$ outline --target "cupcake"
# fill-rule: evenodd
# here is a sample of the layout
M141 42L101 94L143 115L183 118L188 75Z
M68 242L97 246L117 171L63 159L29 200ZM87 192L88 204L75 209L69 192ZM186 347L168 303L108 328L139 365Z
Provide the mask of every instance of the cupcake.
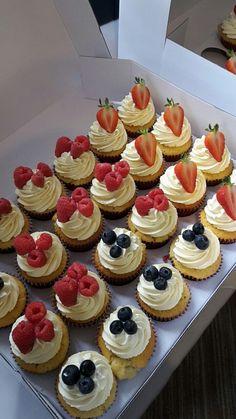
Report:
M70 198L64 196L60 198L57 203L57 211L52 220L53 222L54 229L56 233L70 250L82 251L90 249L97 243L101 235L103 224L103 220L98 205L90 199L87 190L81 187L80 187L74 190Z
M145 367L153 352L155 347L155 336L154 331L146 314L141 310L133 306L129 306L125 307L118 307L104 322L98 334L98 345L102 353L108 360L114 373L118 379L131 379L137 374L139 370Z
M160 187L166 196L173 204L176 208L179 216L186 216L195 212L202 204L204 200L206 192L206 181L204 175L197 167L196 163L192 162L186 156L174 166L169 166L165 173L160 177Z
M0 328L8 326L15 322L15 321L22 313L25 307L26 303L26 299L27 297L25 288L18 278L9 274L0 271Z
M145 84L145 81L141 78L135 76L135 83L130 92L122 101L121 105L118 107L119 117L123 123L129 137L135 137L139 135L139 131L144 129L151 130L156 119L156 115L154 105L149 90Z
M124 151L121 156L124 161L128 162L130 168L130 172L136 184L139 189L146 189L156 185L159 179L160 175L162 175L164 171L164 166L162 153L156 141L154 136L146 131L142 134L133 141L128 143Z
M114 219L124 217L131 208L134 203L136 195L136 189L134 181L132 177L129 173L130 169L128 163L124 161L116 162L113 166L109 163L99 163L96 165L95 174L90 191L92 199L95 201L106 218Z
M190 298L190 292L188 287L179 271L167 263L158 264L147 266L143 271L142 275L140 276L137 288L137 300L142 309L149 315L156 320L165 321L171 320L181 315L186 311Z
M76 137L73 141L66 137L60 137L57 141L55 151L54 169L57 177L66 184L67 187L72 188L79 186L88 186L91 182L93 176L96 160L93 153L90 150L90 146L89 139L85 136L81 135Z
M173 99L167 99L167 103L165 106L165 110L157 120L153 127L152 132L156 139L162 151L165 160L170 161L175 161L180 159L181 155L185 154L191 147L192 144L191 129L189 122L185 116L183 108L177 103L174 103Z
M63 189L61 184L48 165L44 163L38 163L36 169L32 170L28 167L20 166L15 169L13 175L16 188L15 192L16 192L18 203L26 212L34 218L43 219L50 219L55 211L58 198L63 194Z
M69 336L67 328L58 315L46 309L45 305L41 302L32 302L26 307L25 314L17 319L13 324L9 338L12 353L18 365L23 369L30 372L42 374L55 369L61 365L65 358L69 347Z
M202 280L214 275L219 270L221 262L220 244L218 239L214 233L210 229L206 228L200 223L195 223L194 225L190 225L183 229L181 233L172 243L170 249L170 257L175 268L179 270L184 277L194 280Z
M116 382L111 368L105 357L94 351L82 351L72 355L67 359L60 372L56 387L57 397L62 406L72 417L81 418L93 418L103 415L113 402L116 395Z
M18 207L8 200L4 198L0 198L0 252L8 252L14 250L13 243L14 238L18 235L25 232L29 232L30 225L28 217L23 213L21 211Z
M231 243L236 241L236 184L229 183L222 186L213 197L207 200L207 204L200 214L200 219L203 225L212 231L219 239L221 243Z
M135 204L132 209L131 213L128 217L128 226L131 231L137 235L148 248L160 247L166 244L169 239L175 234L177 227L177 211L173 204L168 200L161 189L157 188L152 190L146 195L140 196L136 198Z
M96 320L100 318L106 311L109 303L109 293L103 280L98 277L95 273L87 270L86 266L75 261L68 269L65 277L56 282L53 287L55 295L54 302L58 311L65 320L76 325L83 325L94 324Z
M228 17L224 19L222 23L218 26L218 32L221 41L224 46L229 49L233 49L236 50L236 5L235 5L233 10Z
M229 151L225 143L225 138L223 133L219 131L219 127L217 123L213 128L210 124L207 130L208 134L196 139L193 146L190 156L191 161L195 162L204 175L206 179L207 185L215 185L220 183L225 177L230 175L233 169L233 165Z
M96 115L96 119L91 126L89 132L89 137L92 151L101 161L112 162L119 160L120 155L125 148L127 141L127 134L125 130L124 125L118 117L118 112L109 101L107 97L103 105L100 98L100 109Z
M18 270L24 279L33 286L40 287L46 287L51 285L55 280L58 277L63 273L66 267L68 256L58 237L54 234L44 231L36 232L30 234L25 233L16 237L14 241L14 245L17 255L17 266Z
M103 234L101 239L97 246L94 256L94 264L99 273L106 279L106 281L115 285L123 285L133 280L138 274L144 265L146 258L146 248L144 244L142 244L140 238L127 229L117 227L112 230L106 230Z

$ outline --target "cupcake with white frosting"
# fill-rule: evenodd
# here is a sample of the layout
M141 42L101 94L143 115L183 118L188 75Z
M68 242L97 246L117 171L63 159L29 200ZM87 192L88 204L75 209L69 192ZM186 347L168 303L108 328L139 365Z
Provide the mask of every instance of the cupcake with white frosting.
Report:
M229 15L229 16L224 19L222 23L218 26L218 31L222 44L228 49L232 49L236 50L236 7L235 5L233 10Z
M14 276L4 272L0 272L0 328L8 326L12 324L22 313L25 307L26 301L26 292L25 288L23 284L19 279Z

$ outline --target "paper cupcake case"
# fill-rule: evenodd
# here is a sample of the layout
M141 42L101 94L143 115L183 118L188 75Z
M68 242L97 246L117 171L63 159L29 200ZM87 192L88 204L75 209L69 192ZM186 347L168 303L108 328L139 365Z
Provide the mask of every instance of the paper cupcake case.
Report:
M206 197L206 192L201 199L195 203L188 207L183 207L178 208L172 200L173 205L177 208L176 209L179 217L183 217L188 216L194 213L198 210L204 205Z
M126 146L126 143L122 148L116 151L110 152L104 154L91 146L90 147L91 150L97 159L101 162L110 163L114 163L120 160L121 158L121 154L124 150Z
M89 188L91 185L92 180L94 176L93 171L91 175L87 177L83 180L77 184L73 183L73 180L70 181L68 178L68 181L60 177L57 173L55 169L55 165L53 165L53 172L55 176L56 176L63 186L65 191L65 194L63 195L68 195L69 190L70 191L73 191L75 188L80 187Z

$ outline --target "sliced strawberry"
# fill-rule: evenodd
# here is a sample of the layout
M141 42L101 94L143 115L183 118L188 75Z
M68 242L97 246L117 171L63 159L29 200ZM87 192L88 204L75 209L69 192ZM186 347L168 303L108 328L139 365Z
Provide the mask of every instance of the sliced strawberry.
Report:
M76 210L77 208L75 201L72 199L64 196L60 198L59 198L57 202L57 217L59 222L64 222L62 223L69 221L70 218Z
M60 137L57 141L55 151L55 155L58 159L62 154L64 152L69 152L71 148L72 142L68 137Z
M126 161L122 160L117 162L116 162L114 166L114 171L117 171L123 178L127 177L130 171L130 167L128 163Z
M39 170L37 170L36 173L35 173L31 176L31 180L34 185L41 188L44 186L45 181L43 173Z
M84 296L89 297L93 296L97 293L99 289L99 285L96 279L93 277L89 275L85 275L79 280L78 285L80 294Z
M36 245L34 240L32 236L28 233L23 233L15 237L13 244L18 255L23 256L29 253L35 249Z
M159 188L154 188L156 189L152 189L148 194L148 198L149 197L154 200L154 198L158 195L164 195L164 194L163 190Z
M44 303L36 301L33 302L27 305L25 312L25 316L29 322L33 323L37 323L41 321L46 315L47 311L45 306Z
M234 74L236 74L236 54L234 50L231 50L227 51L227 56L229 57L226 62L225 64L225 68L229 71Z
M234 184L229 183L224 185L218 190L216 194L216 198L227 214L232 220L236 220L236 185Z
M12 331L12 337L14 342L20 351L24 354L25 354L29 353L32 349L34 345L35 340L35 336L34 325L31 323L27 321L22 320Z
M53 323L48 319L42 319L35 327L35 335L37 339L48 342L52 341L55 335Z
M45 177L49 177L53 176L53 174L52 170L49 165L45 164L47 163L39 162L37 165L37 169L41 171Z
M81 136L77 136L74 140L74 143L76 143L80 145L82 147L83 151L84 152L85 152L89 151L90 147L90 143L88 137L87 137L83 135L79 135Z
M154 163L156 158L156 154L157 142L154 135L145 131L145 132L135 139L135 147L138 153L145 163L149 166L153 166Z
M208 133L205 137L205 138L204 142L206 147L216 161L220 162L224 153L225 145L225 138L223 133L219 131L219 126L217 123L213 128L209 123L209 127L205 130L209 132Z
M77 207L79 211L83 216L87 217L91 217L93 213L94 207L93 201L89 198L82 198L77 205Z
M118 122L118 114L117 109L116 111L111 103L110 105L108 98L106 98L104 104L102 102L100 98L99 101L99 107L101 107L101 109L97 112L96 117L97 120L101 127L110 133L114 132L117 126Z
M32 174L33 176L33 172L30 168L22 166L18 166L14 171L13 176L15 185L17 188L22 189L25 185L31 178Z
M136 107L141 110L145 109L148 105L150 98L150 93L149 89L145 86L145 82L144 79L137 77L135 77L135 84L132 88L131 91L131 95Z
M174 103L173 99L168 99L167 97L167 103L165 106L164 117L163 115L166 124L171 130L175 136L179 137L181 135L184 119L184 111L182 107L177 103Z
M72 192L71 197L74 201L78 203L81 199L86 198L90 197L89 196L88 193L86 189L82 187L78 187Z
M136 208L139 215L144 216L148 215L150 209L153 208L153 199L152 199L148 196L140 196L136 198L135 203L135 208Z
M75 305L77 301L78 287L78 282L74 279L69 277L61 279L54 284L53 288L55 292L58 296L62 304L67 307Z
M83 148L81 144L79 143L73 142L71 146L71 148L70 152L73 159L76 159L80 157L84 151L83 152Z
M153 205L155 209L162 212L168 210L169 206L169 202L165 195L160 194L155 196Z
M104 179L107 190L107 191L112 192L118 189L121 184L123 179L121 175L117 172L110 172L106 174L105 179Z
M37 268L41 267L45 265L47 261L47 258L45 254L42 250L37 249L33 249L28 255L27 258L27 262L29 265L29 266Z
M67 275L72 278L78 280L83 276L88 274L86 273L88 272L86 266L77 262L74 262L67 270Z
M101 182L103 181L107 173L111 172L112 170L112 165L109 163L97 163L95 169L95 176L98 181Z
M189 193L193 193L195 189L196 184L197 170L197 166L195 162L190 161L188 157L186 156L179 162L175 165L174 170L176 176L185 190L185 191Z
M52 245L53 240L51 235L48 233L42 233L38 239L36 241L36 247L40 250L48 250Z
M12 211L12 207L10 201L4 198L0 198L0 215L8 214Z

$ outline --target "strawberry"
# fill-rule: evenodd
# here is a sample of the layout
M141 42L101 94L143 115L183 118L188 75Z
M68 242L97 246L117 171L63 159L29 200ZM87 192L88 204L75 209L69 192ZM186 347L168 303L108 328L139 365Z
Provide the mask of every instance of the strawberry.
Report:
M75 201L73 199L63 196L64 197L60 197L57 202L57 217L59 222L64 222L62 223L69 221L70 218L76 210L77 208Z
M221 162L225 147L225 138L223 133L219 131L219 126L217 123L213 128L209 123L209 127L205 130L209 132L208 133L205 138L204 142L206 147L216 161Z
M28 255L27 258L27 262L29 265L29 266L37 268L40 267L44 266L46 264L47 258L45 254L42 250L37 249L33 249Z
M74 140L74 143L78 144L82 147L83 151L84 152L85 152L89 151L90 147L90 143L88 137L83 135L79 135L81 136L77 136Z
M181 135L184 119L184 112L183 108L178 104L180 103L174 103L173 99L168 99L167 97L167 103L165 106L164 116L164 120L166 124L171 130L175 136L179 137Z
M232 220L236 220L236 185L231 183L226 179L227 183L225 184L217 191L216 196L217 200L223 208L227 214Z
M83 152L83 148L81 144L79 143L73 142L71 146L71 148L70 152L73 159L76 159L80 157L80 156Z
M78 282L74 279L69 277L65 277L55 283L53 287L54 290L63 305L67 307L75 305L77 301L78 287Z
M126 161L122 160L117 162L116 162L114 166L114 171L116 171L124 178L128 176L130 170L130 166L129 165Z
M135 84L132 88L131 91L131 95L136 107L141 110L145 109L148 105L150 98L150 93L149 89L145 86L145 82L144 79L137 77L135 77Z
M60 137L57 141L55 151L55 156L59 158L61 156L63 152L69 152L71 148L72 142L68 137Z
M12 210L12 207L10 201L4 198L0 198L0 216L5 214L9 214Z
M53 323L50 320L46 319L42 319L35 327L35 334L36 338L43 341L50 342L54 337L55 336L54 327Z
M154 200L156 196L163 195L164 195L164 194L163 190L159 188L156 188L152 190L148 193L148 197L149 197Z
M152 133L148 133L145 129L142 134L135 139L135 147L138 153L143 160L148 166L152 166L154 163L156 158L156 154L157 142L154 135Z
M107 191L112 192L118 189L120 185L121 184L123 179L121 175L117 172L110 172L106 174L105 179L104 179L107 190Z
M32 174L33 176L33 172L30 168L22 166L18 166L14 171L13 175L15 186L20 189L22 189L27 182L29 179L30 181Z
M87 217L91 217L93 213L94 206L93 201L89 198L82 198L77 205L77 207L79 211L83 216Z
M36 173L35 173L31 176L31 180L34 185L41 188L44 186L45 181L43 173L39 170L37 170Z
M53 176L53 173L50 167L50 166L45 163L39 162L37 165L37 169L41 171L45 177L49 177Z
M20 351L21 353L25 354L29 353L32 349L34 345L35 339L35 335L34 326L32 323L22 320L24 321L19 322L12 332L12 337L14 342Z
M86 198L90 197L89 196L88 193L86 189L82 187L78 187L72 192L71 197L74 201L78 203L81 199Z
M80 294L84 296L89 297L93 296L97 293L99 289L99 285L96 279L93 277L89 275L85 275L79 280L78 285Z
M195 189L196 184L197 170L197 166L195 162L190 161L188 157L186 156L181 159L181 161L177 163L174 167L174 171L176 176L185 190L185 191L189 193L193 193Z
M35 249L36 245L32 236L28 233L23 233L15 237L13 244L18 255L23 256L29 253Z
M114 132L117 126L118 122L118 114L117 109L116 111L111 103L110 105L108 98L105 98L105 100L104 105L101 100L100 98L99 101L99 107L101 107L101 109L97 112L96 117L97 120L101 127L107 131L107 132L112 133Z
M95 176L98 181L101 182L103 181L107 173L111 172L112 170L112 165L109 163L97 163L95 169Z
M67 275L72 278L78 280L82 277L82 276L87 275L87 270L86 266L77 262L74 262L67 270Z
M140 196L136 198L135 203L135 207L139 215L144 216L148 215L150 209L153 208L153 200L148 196Z
M42 233L38 239L36 241L36 247L40 250L48 250L52 245L53 240L51 235L47 233Z
M33 302L27 305L25 312L25 316L29 322L33 323L37 323L41 321L46 315L47 311L45 306L44 303L36 301Z
M166 211L169 207L169 202L165 195L163 194L159 194L155 196L153 205L155 209L157 209L159 211Z
M227 53L228 58L225 64L225 68L229 71L234 74L236 74L236 54L234 50L228 50Z

